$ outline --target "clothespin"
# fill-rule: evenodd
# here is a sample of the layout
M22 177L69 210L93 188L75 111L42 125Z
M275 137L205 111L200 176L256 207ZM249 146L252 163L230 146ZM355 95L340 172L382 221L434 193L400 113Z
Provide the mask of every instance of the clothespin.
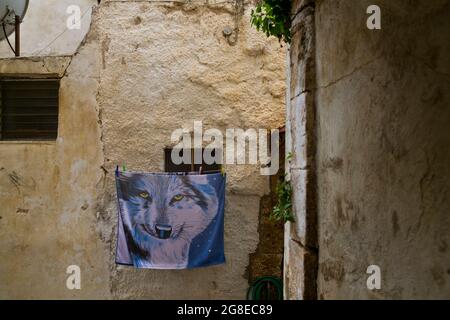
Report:
M115 172L116 177L120 176L119 175L119 167L117 164Z
M225 171L224 166L221 166L221 172L224 177L225 177L225 173L226 175Z
M203 170L203 166L200 166L199 171L200 176L201 175Z
M122 166L123 173L124 172L126 172L126 167L125 162Z

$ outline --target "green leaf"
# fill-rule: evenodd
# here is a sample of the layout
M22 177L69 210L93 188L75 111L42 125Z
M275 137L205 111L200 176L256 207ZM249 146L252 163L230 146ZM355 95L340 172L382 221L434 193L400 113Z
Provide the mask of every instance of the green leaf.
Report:
M278 200L271 213L269 217L273 220L286 222L291 221L295 221L292 212L292 204L291 200L292 196L292 188L289 182L287 181L285 175L284 179L279 181L275 190Z
M281 41L288 43L291 41L291 35L290 30L291 22L290 18L291 6L291 0L262 0L262 2L256 5L255 9L251 11L251 23L258 31L262 31L268 36L275 36Z

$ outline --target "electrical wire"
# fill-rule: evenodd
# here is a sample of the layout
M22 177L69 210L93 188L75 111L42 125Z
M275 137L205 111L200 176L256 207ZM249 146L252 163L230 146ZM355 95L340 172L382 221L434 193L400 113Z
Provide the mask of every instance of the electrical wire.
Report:
M5 25L4 21L2 24L3 31L6 39L9 46L13 52L15 54L16 54L15 50L10 42L6 32Z
M44 47L35 53L34 54L34 55L38 55L43 51L49 47L64 34L69 30L67 27L51 41ZM80 20L82 20L85 16L94 6L94 5L90 7L81 15Z
M39 50L34 52L33 55L38 55L49 47L64 34L70 29L66 28L61 32L61 33L56 36L53 40L49 42L46 46ZM177 3L184 4L186 3L182 1L170 0L155 0L151 1L145 0L137 0L133 2L138 2L159 3ZM234 1L223 1L219 2L213 3L213 5L218 5L222 4L235 3ZM86 14L95 6L95 4L90 7L81 15L81 19L83 19ZM114 1L117 2L128 2L126 1ZM101 4L100 3L99 1L97 5Z

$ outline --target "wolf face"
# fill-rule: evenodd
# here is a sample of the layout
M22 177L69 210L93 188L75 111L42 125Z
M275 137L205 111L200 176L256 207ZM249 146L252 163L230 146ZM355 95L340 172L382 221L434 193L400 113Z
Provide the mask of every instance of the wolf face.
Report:
M135 266L159 268L169 265L178 268L187 267L190 244L195 237L205 230L217 214L218 204L216 192L208 183L206 176L196 176L195 182L190 176L170 175L136 175L129 177L121 176L119 180L120 187L124 196L121 201L123 228L129 244L129 249Z

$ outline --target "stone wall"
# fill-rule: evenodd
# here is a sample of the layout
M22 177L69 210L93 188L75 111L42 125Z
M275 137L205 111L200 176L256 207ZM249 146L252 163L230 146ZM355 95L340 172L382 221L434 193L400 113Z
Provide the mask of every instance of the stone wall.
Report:
M0 297L5 298L167 298L182 299L205 298L244 298L247 287L249 256L259 244L258 221L261 198L269 192L269 178L260 176L258 167L252 165L226 166L227 184L225 223L225 248L227 260L225 265L185 271L139 270L114 265L114 257L117 214L114 185L114 169L117 164L125 164L131 170L163 171L163 148L170 145L170 133L177 128L192 129L193 120L203 120L204 128L278 128L284 124L284 50L275 39L268 39L251 28L249 21L250 5L239 2L203 3L198 2L102 1L93 11L89 32L73 56L9 59L0 59L0 72L19 75L31 73L56 74L62 77L60 96L60 122L57 142L43 143L0 143L1 255L4 259L0 265ZM65 285L66 269L69 264L80 265L82 273L82 290L68 291ZM222 33L225 27L240 29L227 39ZM19 176L20 186L15 186L13 175Z
M312 17L304 17L300 23L307 32L295 32L291 50L291 96L290 121L293 135L292 145L298 161L306 158L306 169L315 168L314 182L303 176L300 184L296 183L296 169L291 176L299 196L306 196L306 207L297 207L298 222L294 228L301 237L288 236L287 262L291 267L286 270L288 279L286 293L287 298L308 298L305 291L311 284L310 277L317 270L317 297L321 299L412 298L448 298L450 294L450 258L448 246L450 242L449 193L450 136L448 126L450 118L450 44L448 31L450 27L450 1L416 1L413 6L409 1L376 1L382 12L382 30L369 30L366 26L366 8L374 2L366 1L321 0L311 5ZM302 231L308 233L308 217L317 220L318 264L314 264L314 257L308 260L308 240L301 239ZM378 265L381 269L381 289L370 291L366 285L368 265ZM300 8L310 1L296 1L294 10L306 12ZM316 196L315 202L308 202L308 193ZM310 118L314 123L313 130L307 129ZM315 20L313 32L309 28L311 19ZM308 40L315 37L315 50ZM310 138L316 143L310 150ZM306 72L297 73L300 68L306 68ZM305 261L310 261L312 265L309 269ZM303 54L296 56L301 49Z
M315 148L316 144L314 131L315 127L315 42L314 25L315 21L313 1L293 1L292 40L288 56L289 68L287 99L287 129L289 145L287 147L287 151L292 153L292 159L287 165L287 169L293 190L293 209L295 222L285 224L285 256L284 267L285 297L289 299L316 299L317 245L317 222L315 176Z
M278 199L276 191L279 181L285 178L285 133L285 128L281 128L280 132L279 151L279 163L280 169L277 174L270 176L270 194L266 195L261 198L260 206L258 232L260 240L255 252L250 255L250 260L248 269L249 279L249 283L254 282L256 278L264 276L275 276L283 279L284 237L284 225L282 221L276 221L270 217L274 206L278 204Z

